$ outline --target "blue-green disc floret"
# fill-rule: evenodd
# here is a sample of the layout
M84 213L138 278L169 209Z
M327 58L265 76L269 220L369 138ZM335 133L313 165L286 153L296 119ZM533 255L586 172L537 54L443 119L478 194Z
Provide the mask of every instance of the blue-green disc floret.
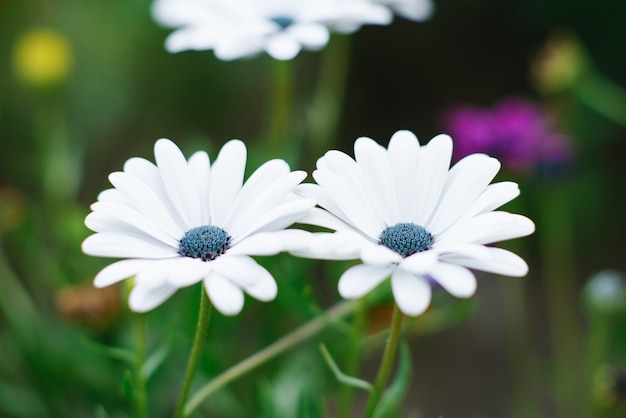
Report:
M186 232L179 242L179 248L178 253L183 256L195 258L199 258L203 261L210 261L225 253L230 247L230 237L226 231L218 227L209 225L206 225L193 228Z
M433 245L434 237L424 227L411 223L399 223L395 225L387 228L380 234L379 240L379 244L385 246L403 257L407 257L416 253L427 250Z
M276 16L269 19L273 22L277 24L282 28L280 29L285 29L290 26L295 22L292 18L285 16Z

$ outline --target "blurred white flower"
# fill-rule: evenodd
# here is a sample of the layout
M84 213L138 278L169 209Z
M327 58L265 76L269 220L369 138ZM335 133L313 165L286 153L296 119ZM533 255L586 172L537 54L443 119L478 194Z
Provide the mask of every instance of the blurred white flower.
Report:
M125 163L123 172L113 172L109 178L114 187L101 192L84 223L97 234L90 235L82 244L83 252L95 256L125 258L104 268L94 279L95 286L104 287L135 275L135 285L130 295L129 304L132 310L142 312L154 309L179 289L202 281L212 303L222 314L231 315L239 313L244 305L244 291L256 299L267 301L276 298L277 286L271 274L249 256L273 254L296 248L304 231L284 229L296 221L314 205L313 201L295 196L292 191L307 175L302 171L291 172L286 162L276 159L262 164L242 186L246 159L246 148L242 141L232 140L225 144L212 165L206 152L197 152L187 161L177 146L168 139L159 139L155 145L156 165L142 158L131 158Z
M432 0L369 0L371 1L388 7L398 15L407 19L415 21L424 21L430 18L434 11L434 5Z
M215 55L219 59L227 61L257 54L264 51L277 60L289 60L295 57L301 49L318 50L324 47L329 39L329 31L349 32L355 30L364 24L389 24L392 19L392 13L384 6L365 0L156 0L153 4L152 11L153 17L159 24L177 29L166 40L166 49L170 52L179 52L185 50L213 50Z
M470 268L511 276L524 276L528 269L524 259L506 250L485 245L530 234L534 231L534 223L524 216L494 210L519 195L518 184L508 182L490 184L500 168L498 160L483 154L474 154L466 157L451 168L452 140L448 135L439 135L422 147L410 131L398 131L391 138L388 150L365 136L356 140L354 147L356 161L340 151L329 151L319 160L313 176L317 184L301 184L295 192L315 199L322 208L314 208L301 222L333 229L335 233L315 233L307 248L293 253L300 256L325 259L360 259L363 263L348 269L339 279L339 292L343 298L351 299L363 296L391 275L392 293L400 309L407 315L419 315L428 307L431 297L431 281L435 281L455 297L470 297L476 290L476 279Z

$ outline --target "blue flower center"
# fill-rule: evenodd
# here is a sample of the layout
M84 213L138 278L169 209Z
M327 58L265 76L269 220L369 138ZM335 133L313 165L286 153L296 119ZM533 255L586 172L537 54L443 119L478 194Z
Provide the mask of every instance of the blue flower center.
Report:
M283 29L285 29L294 23L294 21L292 18L284 16L277 16L270 18L270 20L278 25Z
M199 258L203 261L210 261L225 253L230 247L230 237L227 232L220 228L215 226L206 225L193 228L186 232L179 242L179 254L186 257Z
M387 228L380 234L379 240L379 244L383 245L405 258L416 253L429 249L433 243L434 239L432 235L424 227L410 223L399 223L395 225Z

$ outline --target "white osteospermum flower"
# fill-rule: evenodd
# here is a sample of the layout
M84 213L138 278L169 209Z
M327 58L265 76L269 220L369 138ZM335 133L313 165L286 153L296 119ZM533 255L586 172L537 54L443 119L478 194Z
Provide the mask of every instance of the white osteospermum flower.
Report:
M95 256L125 258L104 268L94 279L95 286L104 287L135 275L135 285L129 297L131 310L142 312L154 309L179 289L202 281L209 297L216 308L225 315L240 313L244 303L244 292L261 301L274 300L278 287L269 272L249 256L273 255L295 247L305 231L283 230L301 217L315 204L312 200L299 198L291 192L307 175L302 171L291 172L286 162L277 158L262 165L243 183L247 149L242 141L232 140L225 144L212 165L206 152L197 152L187 161L177 146L168 139L160 139L154 145L156 165L142 158L131 158L125 163L123 171L110 174L109 179L114 188L101 191L84 223L95 232L83 242L82 249L87 254Z
M392 136L387 150L366 136L358 139L354 145L356 161L340 151L330 151L317 161L317 169L312 175L318 184L303 184L295 191L303 196L314 198L322 208L314 208L301 222L329 228L337 232L315 234L306 250L296 251L296 255L327 259L360 259L363 263L348 269L339 279L339 292L343 298L351 299L363 296L391 275L392 293L400 309L407 315L417 316L428 307L431 297L430 280L434 280L452 295L464 298L472 295L476 288L476 278L469 268L511 276L524 276L529 268L524 260L507 250L485 246L494 242L528 235L534 231L534 223L524 216L494 210L519 195L518 184L508 182L490 184L500 168L500 162L482 153L467 156L451 168L452 140L448 135L439 135L423 147L410 131L398 131Z
M289 60L295 57L301 49L318 50L324 47L329 39L329 29L343 29L356 28L364 24L388 24L392 19L392 15L386 7L363 0L161 0L157 0L153 3L152 14L157 22L167 27L178 28L166 39L166 49L170 52L179 52L185 50L213 50L217 58L227 61L257 54L264 51L277 60Z
M388 7L400 16L413 21L424 21L430 18L434 11L434 5L432 0L369 0L371 1Z

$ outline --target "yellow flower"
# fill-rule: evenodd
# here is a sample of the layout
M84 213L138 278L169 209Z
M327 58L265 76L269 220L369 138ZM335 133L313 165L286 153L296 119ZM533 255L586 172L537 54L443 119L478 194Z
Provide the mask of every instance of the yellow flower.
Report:
M70 45L65 36L53 30L47 29L35 29L23 34L16 42L13 55L14 70L18 78L26 84L35 87L43 87L57 84L63 82L69 73L72 63L72 53Z

